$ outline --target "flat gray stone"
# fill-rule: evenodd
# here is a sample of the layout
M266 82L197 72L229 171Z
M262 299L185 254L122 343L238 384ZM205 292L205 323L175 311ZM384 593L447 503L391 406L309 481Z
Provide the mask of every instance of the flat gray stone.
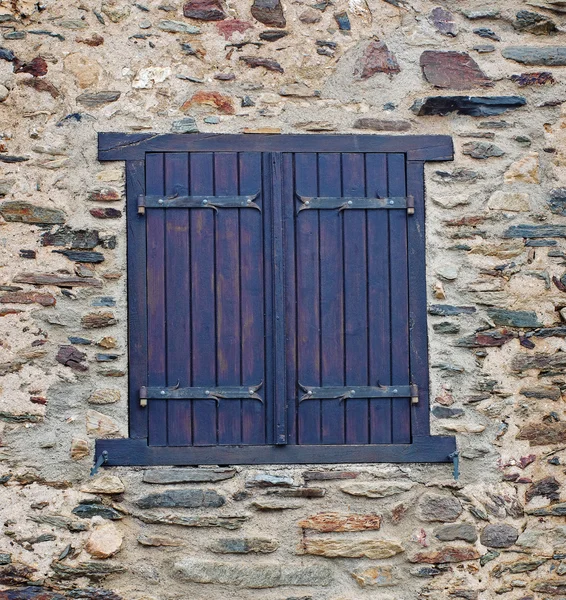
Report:
M221 554L243 554L258 553L262 554L271 553L278 549L279 545L277 541L265 538L223 538L215 541L209 548L210 551Z
M462 506L459 500L455 497L435 494L424 494L419 503L420 514L422 520L430 522L438 521L443 522L449 522L454 521L459 517L463 510Z
M144 471L143 478L143 483L158 484L189 483L194 482L198 483L203 482L217 482L233 478L236 473L236 469L210 469L188 468L179 468L175 469L160 469Z
M566 66L566 47L552 46L533 47L525 46L511 46L502 50L502 56L506 58L522 64L529 65L560 66Z
M473 525L465 523L454 524L446 525L434 530L434 534L436 538L442 541L447 541L462 540L473 544L478 539L478 535L476 529Z
M189 489L184 489L180 490L168 490L161 493L151 494L137 500L135 504L141 508L177 507L182 508L219 507L225 504L225 498L213 490Z
M513 526L505 524L489 524L481 531L480 542L485 546L493 548L506 548L512 546L517 541L519 534L518 530Z

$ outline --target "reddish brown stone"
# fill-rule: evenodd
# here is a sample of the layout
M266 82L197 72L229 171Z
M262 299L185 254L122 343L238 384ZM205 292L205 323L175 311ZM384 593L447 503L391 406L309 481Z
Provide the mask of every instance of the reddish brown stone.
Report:
M101 201L106 202L117 201L121 199L122 197L121 193L117 190L113 188L101 188L101 189L90 192L86 200L93 201Z
M185 17L207 21L218 21L226 18L226 14L220 0L190 0L183 5L183 13Z
M470 216L465 216L454 219L443 221L448 226L476 226L484 222L487 218L483 215L472 215Z
M253 28L252 24L248 22L235 19L225 20L217 23L216 26L219 32L226 40L230 39L232 35L236 32L243 33L247 30Z
M418 553L409 559L413 563L426 563L430 564L447 563L454 563L478 559L480 556L479 552L474 548L453 546L447 546L437 551L431 551Z
M30 398L30 402L35 403L33 404L46 405L47 403L47 398L39 396L31 396Z
M66 216L62 210L38 206L27 202L17 201L11 201L0 204L0 214L7 222L17 222L33 224L61 224L65 222Z
M536 85L552 85L556 83L556 81L551 72L534 72L530 73L525 73L513 75L510 77L511 81L518 84L521 87Z
M482 71L478 65L466 52L446 51L426 51L421 54L420 63L425 79L434 86L440 88L461 90L473 88L480 86L484 87L493 85L489 77Z
M235 112L234 106L231 98L214 91L198 91L188 100L181 106L181 110L185 111L194 106L209 106L215 108L220 112L226 114L234 114Z
M400 72L400 67L394 54L390 52L384 42L373 40L367 46L359 62L356 66L354 72L354 76L359 76L362 80L370 77L378 73L396 74Z
M48 71L48 67L47 63L43 57L39 56L33 59L32 61L25 63L16 58L15 58L13 62L14 68L14 73L26 73L30 74L35 77L38 77L46 75Z
M54 274L21 273L15 276L13 280L16 283L26 283L36 285L52 285L60 287L102 287L102 283L98 280L92 278L86 279L82 279L78 277L65 276Z
M3 317L12 314L18 314L23 312L23 311L19 309L7 308L3 308L5 307L1 308L0 309L0 317Z
M264 58L251 56L243 56L239 58L248 66L252 68L262 67L268 70L281 73L284 73L284 70L279 63L271 59Z
M536 496L542 496L547 498L552 501L557 501L560 497L560 484L554 477L550 476L533 483L526 492L525 497L526 501L528 502Z
M81 321L81 325L87 329L101 328L113 325L117 322L112 312L103 312L101 313L90 313L82 317Z
M56 304L56 300L54 296L48 293L32 292L13 292L2 295L0 298L0 303L25 304L37 303L43 306L53 306Z
M255 0L251 8L251 13L254 18L265 25L281 28L286 27L286 21L280 0Z
M88 371L88 366L80 363L86 359L87 355L71 345L64 345L60 347L56 357L56 361L74 370L81 371Z
M517 434L516 439L523 440L528 440L532 446L541 445L548 445L566 443L566 422L551 422L549 423L531 423L524 426Z
M113 219L122 217L122 212L120 210L112 208L94 208L89 211L91 215L97 218L104 219Z
M298 522L298 525L304 529L314 530L321 532L334 532L380 530L382 519L381 515L373 514L342 514L330 512L328 513L320 513L304 519Z
M456 24L452 13L440 7L437 7L431 11L429 18L431 22L441 34L452 37L455 37L458 33L458 28Z
M408 509L405 505L401 503L393 508L391 512L391 520L394 524L398 524L403 518L406 514Z
M98 34L94 33L90 38L86 38L78 37L75 40L76 42L85 44L92 47L96 47L102 45L104 42L104 38Z
M59 90L52 84L48 81L44 79L30 78L32 79L25 79L20 82L21 84L32 88L39 92L46 92L50 94L54 99L60 96Z

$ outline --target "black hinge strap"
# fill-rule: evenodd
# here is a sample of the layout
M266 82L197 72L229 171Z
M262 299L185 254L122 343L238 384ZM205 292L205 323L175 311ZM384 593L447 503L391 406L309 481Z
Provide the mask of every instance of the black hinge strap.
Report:
M248 195L217 196L211 195L202 195L192 196L175 194L170 196L154 195L142 195L138 196L138 214L145 214L146 208L208 208L216 211L220 208L252 208L261 211L260 206L254 201L260 196L259 190L256 194Z
M338 209L338 212L353 209L360 209L364 210L373 209L406 209L409 215L414 214L414 199L412 196L402 197L388 197L384 198L364 197L308 197L297 194L297 197L301 203L297 213L310 209L319 210L331 210Z
M250 399L257 400L263 403L263 398L256 392L262 387L263 381L258 384L250 386L221 386L199 387L172 387L142 386L139 393L140 405L143 407L147 406L147 400L217 400L235 400Z
M419 398L418 387L416 384L393 386L348 386L340 387L330 386L320 387L304 386L300 383L299 386L304 393L299 399L299 402L312 399L338 399L342 400L358 398L367 399L372 399L381 398L385 399L398 398L411 398L411 402L414 404L418 403Z

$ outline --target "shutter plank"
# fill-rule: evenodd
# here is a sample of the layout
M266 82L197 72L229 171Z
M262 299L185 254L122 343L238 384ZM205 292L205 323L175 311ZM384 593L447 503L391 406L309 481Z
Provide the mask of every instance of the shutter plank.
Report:
M147 271L148 325L148 385L153 386L166 386L166 338L165 263L165 211L157 209L147 212ZM167 402L150 402L148 406L149 416L149 444L159 446L167 445ZM164 158L162 153L147 154L146 165L146 190L148 194L164 194Z
M167 386L189 387L191 383L191 374L190 363L191 359L190 290L189 226L190 212L184 208L164 210L166 222L166 302L167 320L166 324L167 334ZM192 404L190 400L167 401L168 445L188 445L192 443ZM166 153L165 158L165 194L169 196L175 194L188 195L189 159L188 153Z
M297 288L297 336L298 382L304 385L320 385L320 302L319 241L319 211L303 211L296 220L296 236L297 246L296 250ZM313 400L299 404L298 410L298 444L319 444L321 439L321 400ZM297 194L317 196L317 155L313 153L297 153L295 157L295 182Z
M370 210L367 214L368 262L368 280L369 336L369 385L391 385L391 345L394 341L391 336L390 321L390 296L388 211ZM392 429L391 415L392 400L369 400L370 436L370 443L391 443ZM380 197L387 197L387 156L383 154L366 154L366 177L369 196L376 194Z
M215 286L215 220L214 211L207 209L195 209L191 216L190 222L191 290L192 316L192 386L205 386L215 384L216 380ZM216 402L212 400L197 400L193 406L193 444L198 445L216 444L217 438ZM195 195L200 194L214 194L213 172L213 153L192 153L190 160L190 193Z
M239 238L239 208L227 208L218 211L216 215L216 289L217 385L241 385L240 373L241 348L240 325L240 261ZM218 444L237 444L241 442L241 400L218 400ZM238 158L236 153L215 153L214 160L215 194L219 196L234 194L238 194Z
M344 211L344 269L345 291L345 349L346 385L368 385L368 327L367 294L368 290L367 271L367 252L366 217L365 211ZM346 444L366 444L369 440L369 419L367 399L346 400ZM342 159L343 195L366 196L364 154L344 153Z
M264 369L264 359L265 355L264 340L265 325L264 318L264 294L262 213L256 210L243 210L240 214L241 293L241 347L242 385L255 385L263 380L263 387L258 391L262 398L266 398L265 391L266 385ZM256 400L241 400L242 444L265 444L265 409L263 404ZM240 194L255 194L261 187L261 153L240 153L239 161ZM261 194L256 201L263 210L264 198Z
M322 350L321 363L321 386L344 385L344 286L342 217L335 211L319 211L320 229L320 278L321 346ZM344 403L338 399L323 402L321 407L322 413L322 444L343 444L345 440L344 413ZM319 181L319 195L324 196L341 196L341 158L339 153L320 153L318 157Z
M402 385L409 384L409 334L408 259L407 228L407 213L403 210L388 210L389 217L391 276L391 371L392 383ZM399 399L392 402L392 422L393 426L392 443L410 443L411 439L410 416L410 399ZM388 159L388 194L406 195L406 187L405 156L401 154L389 154Z

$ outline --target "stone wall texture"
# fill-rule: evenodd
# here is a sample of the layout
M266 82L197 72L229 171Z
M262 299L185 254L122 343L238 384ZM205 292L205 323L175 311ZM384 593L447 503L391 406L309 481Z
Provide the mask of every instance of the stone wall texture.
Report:
M0 599L181 600L286 600L543 599L566 598L566 494L563 487L566 459L566 247L566 2L559 0L231 0L65 0L0 0ZM456 162L427 164L428 283L433 433L456 433L461 453L461 477L455 482L450 465L358 465L166 469L114 468L89 478L95 438L127 436L124 163L100 163L96 160L98 131L211 132L450 134L455 141Z

